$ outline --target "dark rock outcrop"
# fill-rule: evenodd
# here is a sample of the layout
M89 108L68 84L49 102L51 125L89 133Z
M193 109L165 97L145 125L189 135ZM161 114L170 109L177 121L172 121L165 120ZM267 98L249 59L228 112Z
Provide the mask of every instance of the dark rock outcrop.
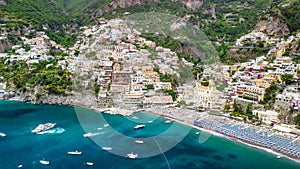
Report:
M105 13L107 13L114 10L118 8L126 8L134 6L141 5L147 2L156 2L156 3L160 1L161 0L116 0L112 2L108 5L104 7L104 8L97 12L97 16L100 16L104 14Z
M181 2L185 4L188 9L194 10L202 6L204 2L203 0L180 0Z
M7 4L6 0L0 0L0 5L6 5Z
M105 13L107 13L119 8L126 8L134 6L136 6L144 4L148 2L153 2L157 3L161 1L162 0L115 0L108 5L103 8L97 12L97 16L100 16L104 14ZM172 0L175 1L180 1L189 9L194 10L202 6L204 2L203 0ZM211 7L211 11L208 11L213 15L211 16L215 16L215 9Z
M281 123L289 124L293 124L294 123L293 118L294 118L294 114L290 111L290 104L287 104L289 103L283 101L279 101L277 100L274 105L273 108L275 109L273 110L279 113L279 116L278 116Z
M4 52L8 50L12 47L12 43L11 43L6 39L2 39L4 40L0 40L0 53Z
M278 18L277 17L267 16L267 20L263 20L256 24L254 31L265 32L269 35L278 36L282 36L289 35L290 33L290 29L289 31L288 25Z

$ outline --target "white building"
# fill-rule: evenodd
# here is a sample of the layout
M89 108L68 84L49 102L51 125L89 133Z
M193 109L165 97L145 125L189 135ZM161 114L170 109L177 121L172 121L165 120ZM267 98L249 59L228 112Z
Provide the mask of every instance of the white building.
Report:
M258 119L262 121L262 122L267 124L269 125L273 123L278 123L280 122L278 118L278 113L274 111L269 110L265 111L254 110L253 113L254 115L258 117Z
M168 90L172 89L172 86L170 82L155 82L154 85L154 90L159 90L164 89Z

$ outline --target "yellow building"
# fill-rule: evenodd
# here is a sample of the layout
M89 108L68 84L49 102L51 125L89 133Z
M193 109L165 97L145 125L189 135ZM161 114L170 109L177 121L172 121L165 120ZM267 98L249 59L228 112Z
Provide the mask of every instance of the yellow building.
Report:
M143 81L147 83L149 83L160 82L160 78L157 72L151 71L143 71Z
M284 45L280 45L282 46L279 46L276 54L276 57L282 57L283 55L286 51L286 49Z
M270 87L271 83L274 82L279 81L277 80L281 81L281 80L280 76L272 74L267 74L269 75L265 75L262 79L255 80L257 81L255 82L257 87L263 88L265 89L269 87Z
M119 63L115 63L113 66L113 71L120 71L121 69L121 65Z
M214 100L215 100L216 94L216 88L215 84L211 79L208 86L204 86L199 83L196 85L197 95L197 102L202 106L205 108L212 108Z
M247 99L255 101L260 101L264 100L265 89L263 88L262 88L255 86L244 85L240 85L238 86L237 87L237 94L242 97L246 97L244 98Z
M233 67L232 65L230 71L232 72L233 71L237 71L238 70L238 66L237 65L233 65Z

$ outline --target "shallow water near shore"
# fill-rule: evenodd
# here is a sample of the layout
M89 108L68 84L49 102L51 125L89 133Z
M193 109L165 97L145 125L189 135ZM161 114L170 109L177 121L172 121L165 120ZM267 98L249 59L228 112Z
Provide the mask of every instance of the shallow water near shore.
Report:
M165 132L169 131L175 124L164 124L166 119L143 113L134 114L137 118L133 119L132 116L124 117L119 115L101 114L87 109L79 108L85 115L86 119L79 118L75 111L77 108L65 106L49 105L36 105L11 101L0 101L0 132L6 133L6 137L0 137L0 169L7 169L17 168L18 165L22 164L24 168L53 168L60 169L67 168L82 169L80 168L129 169L141 168L150 169L155 168L159 169L168 168L211 169L269 169L292 169L300 168L300 164L283 157L277 160L276 155L245 145L241 143L216 136L210 136L208 140L203 143L199 143L198 139L199 135L194 134L199 131L180 124L176 124L176 132L181 132L188 131L188 134L177 144L172 148L164 153L152 157L146 158L129 159L124 157L124 152L129 153L133 151L141 155L143 153L147 154L147 149L138 149L136 145L132 146L128 146L125 139L115 134L127 136L133 139L138 138L153 138ZM30 132L38 125L46 122L56 123L56 128L50 131L40 135L35 135ZM105 145L110 146L114 149L120 149L114 154L100 149ZM82 137L88 131L99 134L92 139ZM134 126L141 123L146 124L145 128L137 130L132 129ZM82 155L68 155L67 151L82 151ZM43 159L50 161L50 166L45 166L38 162ZM165 138L171 140L174 133L170 132ZM87 161L94 162L93 166L86 166ZM108 123L110 127L104 128L103 123ZM96 121L100 116L106 121ZM146 140L140 147L147 146ZM164 146L161 141L162 148L164 151ZM148 121L154 121L150 125ZM80 126L84 122L84 127ZM119 151L123 153L118 155Z

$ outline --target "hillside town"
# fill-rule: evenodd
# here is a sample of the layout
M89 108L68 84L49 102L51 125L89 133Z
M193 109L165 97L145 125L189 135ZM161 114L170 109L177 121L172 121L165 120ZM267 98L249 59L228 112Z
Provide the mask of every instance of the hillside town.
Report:
M291 128L295 129L295 123L293 119L298 115L298 108L300 104L299 83L300 64L295 58L287 57L286 52L299 56L299 47L300 33L286 38L269 36L263 32L253 31L237 40L232 47L248 47L259 41L264 45L268 45L270 49L267 54L245 62L232 65L225 65L217 62L212 65L203 65L204 69L200 77L182 84L178 83L175 79L181 79L180 69L189 69L194 65L177 56L175 51L159 46L154 42L150 41L143 37L141 32L129 28L123 20L119 19L108 20L100 19L99 25L82 27L77 41L73 47L67 49L51 40L42 32L37 32L33 39L23 38L23 44L12 46L12 53L1 53L0 57L5 60L4 65L20 61L24 61L28 64L38 63L42 61L49 61L55 58L57 53L62 54L56 66L73 74L74 80L80 78L80 82L74 82L73 88L91 89L95 91L97 103L103 107L119 107L137 105L143 105L142 108L154 105L176 105L210 113L231 117L242 121L257 124L276 125L287 124L292 126L278 128L282 131ZM14 99L18 99L18 92L8 89L3 80L0 84L0 98L7 98L13 93ZM50 64L46 67L54 66ZM293 51L289 49L298 49Z

